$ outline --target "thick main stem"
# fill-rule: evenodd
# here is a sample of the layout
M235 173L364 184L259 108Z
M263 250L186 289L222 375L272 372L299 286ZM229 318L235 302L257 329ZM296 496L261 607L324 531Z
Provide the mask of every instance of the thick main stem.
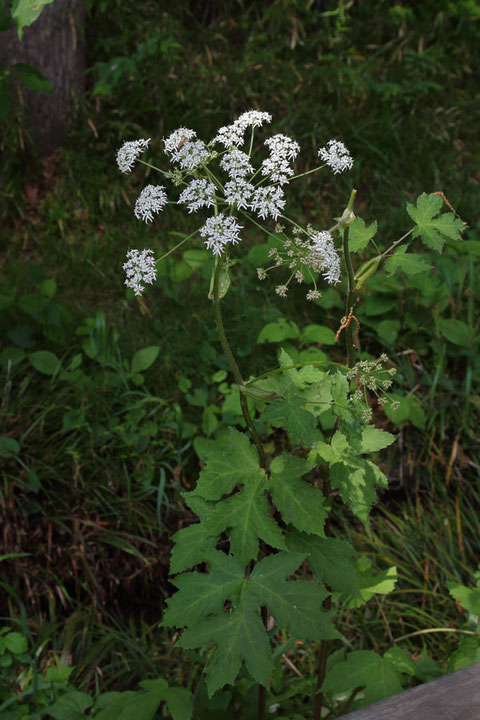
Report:
M220 275L223 264L223 258L217 257L213 285L214 309L216 324L219 336L224 352L236 381L238 385L245 386L245 384L228 342L224 328L220 305L219 290L219 283ZM249 429L256 447L259 459L259 463L262 468L266 468L266 462L264 448L256 430L249 410L246 396L240 392L240 400L242 412L247 426Z
M216 261L213 285L213 295L214 309L216 324L221 344L236 381L239 386L245 386L242 376L227 339L223 323L220 305L219 290L219 280L223 264L223 260L220 255ZM248 406L247 397L240 391L240 401L243 415L257 449L260 467L266 469L266 460L264 448L256 430ZM266 688L260 684L258 686L258 720L265 720ZM265 607L261 607L262 620L266 626L267 612Z
M343 251L348 283L345 315L347 324L346 328L347 348L347 364L350 369L355 364L354 345L354 339L352 321L353 309L355 301L355 283L348 242L349 236L349 224L343 230ZM314 720L321 720L321 714L323 702L323 693L319 692L324 682L328 655L329 641L324 639L320 643L318 654L319 664L314 710ZM326 500L330 497L331 489L328 465L324 465L323 493ZM357 190L353 189L346 210L353 214L353 206ZM331 607L331 595L330 593L323 603L324 611L329 611ZM325 524L325 536L330 537L330 513ZM325 583L326 589L331 593L331 586Z

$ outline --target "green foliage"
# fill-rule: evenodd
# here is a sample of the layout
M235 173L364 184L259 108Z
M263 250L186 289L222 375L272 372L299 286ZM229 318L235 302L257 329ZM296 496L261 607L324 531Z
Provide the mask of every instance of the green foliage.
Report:
M12 16L16 23L18 28L18 36L21 41L23 33L23 28L31 25L39 16L46 5L50 4L54 0L40 0L33 2L33 0L12 0L11 12Z
M453 213L444 213L436 218L443 204L442 198L435 194L427 195L424 193L418 198L416 207L407 202L407 211L410 216L416 223L413 233L414 238L419 236L424 244L438 252L442 251L446 238L453 240L461 240L461 233L464 228L463 223L455 217Z

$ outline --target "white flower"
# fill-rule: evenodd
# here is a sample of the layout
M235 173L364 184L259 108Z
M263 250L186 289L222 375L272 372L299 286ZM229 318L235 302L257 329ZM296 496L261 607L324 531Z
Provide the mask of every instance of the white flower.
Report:
M335 174L342 172L346 169L351 169L353 165L353 160L350 155L348 150L342 142L335 140L329 140L326 147L319 149L318 154L326 163L331 168Z
M254 187L242 178L238 178L225 183L225 198L228 204L232 205L236 204L239 209L248 208L248 202L251 196L254 191Z
M202 163L209 157L209 153L204 142L199 140L192 141L196 136L196 131L182 127L172 132L164 142L164 150L166 154L170 156L170 160L175 163L180 163L181 169L193 169Z
M153 221L153 213L159 213L163 208L167 202L167 196L163 186L147 185L142 191L136 202L134 212L137 219L142 219L147 223Z
M220 162L220 166L224 171L228 173L231 178L243 177L249 173L253 172L253 168L250 163L250 159L248 155L239 149L235 148L224 155Z
M262 162L262 175L269 176L269 180L280 184L284 184L288 182L288 178L293 175L293 170L288 163L288 161L282 158L269 157Z
M202 237L207 237L205 244L208 249L212 249L214 255L221 255L226 244L230 242L234 244L238 243L240 239L237 235L243 226L239 226L235 217L219 214L219 215L208 218L205 225L200 228L199 232Z
M297 142L282 134L277 134L265 140L265 144L269 147L271 157L276 160L280 159L289 160L295 160L300 151L300 147Z
M281 211L285 205L284 194L281 188L272 186L262 188L258 188L254 193L250 204L252 209L259 214L260 218L266 218L269 214L276 220Z
M218 142L222 144L227 148L243 144L244 140L244 128L234 123L233 125L221 127L218 131L217 135L213 138L212 142Z
M155 258L149 255L154 253L151 249L141 251L134 249L127 252L127 261L123 266L127 276L125 284L134 290L135 295L141 295L145 287L140 283L153 283L156 278Z
M321 293L319 291L315 290L309 290L307 293L306 298L308 301L312 301L321 297Z
M176 154L178 150L182 147L184 143L192 138L196 137L196 132L190 129L181 127L171 133L168 138L164 142L164 151L166 154L171 156L172 161L177 161Z
M216 187L213 183L209 183L206 179L193 179L181 194L177 203L188 203L188 208L189 212L196 211L202 207L214 206L214 196Z
M142 139L134 141L125 142L119 150L118 150L116 158L119 169L124 173L130 172L136 159L148 148L150 138L146 140Z
M285 285L280 285L275 288L275 292L280 296L282 297L286 297L288 291L288 287Z
M235 126L243 128L245 130L248 126L257 127L262 126L263 122L271 123L272 118L269 113L255 110L249 110L251 111L244 112L234 123Z
M341 271L340 258L334 245L333 239L329 232L325 231L322 231L311 234L311 242L308 249L308 253L302 261L318 272L325 270L323 276L329 284L337 284L340 280Z

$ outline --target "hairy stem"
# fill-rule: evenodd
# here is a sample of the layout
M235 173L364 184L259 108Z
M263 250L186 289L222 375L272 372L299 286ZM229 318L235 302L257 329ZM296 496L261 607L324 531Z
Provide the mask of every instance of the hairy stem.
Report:
M214 307L215 319L220 340L226 357L228 361L236 381L239 386L245 386L245 384L234 356L227 340L222 317L220 305L219 290L219 281L224 259L217 257L213 285ZM256 430L248 406L247 397L240 392L240 401L243 415L257 449L259 463L262 468L266 468L266 460L264 448ZM265 720L265 711L266 691L264 685L258 684L258 720ZM262 619L265 626L267 618L267 612L265 607L261 608Z

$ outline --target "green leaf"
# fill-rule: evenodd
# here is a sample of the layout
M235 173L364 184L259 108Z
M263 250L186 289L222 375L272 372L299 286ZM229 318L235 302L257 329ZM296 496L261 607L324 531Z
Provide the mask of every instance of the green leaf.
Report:
M330 692L336 695L352 692L357 686L365 686L363 698L354 702L349 710L355 710L391 696L402 691L402 676L390 659L381 657L372 651L364 650L350 652L345 659L338 662L327 670L324 682L321 688L323 692Z
M412 236L413 238L420 236L423 243L438 252L441 252L446 239L460 240L462 232L464 228L463 223L458 219L456 219L453 213L445 213L436 218L443 204L441 196L434 194L426 195L424 192L417 200L417 206L407 203L407 211L410 216L416 223Z
M241 433L230 427L228 437L219 444L218 451L209 455L207 464L201 472L194 492L207 500L218 500L225 494L231 493L235 486L240 483L245 484L259 478L263 481L265 477L264 471L260 468L256 451L245 434Z
M408 246L402 246L395 251L394 255L388 258L385 263L385 268L390 275L393 275L400 270L409 275L427 271L431 269L431 263L425 259L425 256L417 253L407 253L406 251Z
M234 608L230 617L226 613L208 618L192 628L185 631L176 645L186 648L204 647L208 642L214 642L216 647L210 655L206 669L208 693L210 698L219 689L228 684L233 685L244 660L248 670L256 682L268 687L270 677L273 671L270 644L256 605L246 593L240 604Z
M4 436L0 436L0 457L4 457L7 458L16 456L20 451L20 446L15 439Z
M361 249L364 249L368 244L370 240L377 233L377 221L374 221L367 227L363 219L357 217L350 227L349 240L349 250L352 252L356 252Z
M377 332L381 340L382 340L391 345L393 344L398 334L401 327L401 323L397 320L382 320L376 327Z
M93 705L93 699L86 693L78 691L72 691L59 698L53 705L48 708L48 713L56 720L85 720L85 716L84 712Z
M450 655L448 663L447 672L450 673L469 666L480 661L480 648L479 641L474 637L469 637L460 640L457 650Z
M308 411L299 406L304 403L304 398L295 396L287 400L279 399L272 402L266 410L261 415L259 419L262 421L269 421L275 427L282 427L286 429L293 439L303 445L311 446L315 440L316 417Z
M439 318L438 325L441 334L445 336L450 343L466 348L473 346L474 334L473 329L468 326L465 322L453 318L449 319L443 318Z
M394 393L390 394L391 399L399 403L399 407L394 410L388 405L384 405L384 411L388 418L399 427L405 422L410 421L416 427L424 430L426 422L426 417L424 412L418 399L414 396L403 397Z
M218 426L218 421L217 414L219 413L219 409L214 405L210 405L203 409L202 420L202 430L206 436L210 436L214 433Z
M131 373L139 373L149 368L155 362L160 350L160 346L149 346L137 351L133 356L131 366Z
M165 698L168 688L167 681L163 678L158 678L154 680L145 680L138 683L142 689L138 691L128 691L120 693L97 715L95 716L96 720L131 720L133 716L137 720L152 720L154 717L161 703Z
M363 453L368 453L377 451L389 446L396 440L396 437L390 433L382 430L373 426L367 426L362 433L361 447L360 452Z
M280 549L286 549L283 533L270 514L268 502L265 495L267 487L265 476L257 473L248 477L243 488L237 493L218 503L209 520L215 528L218 535L230 529L230 552L233 553L243 567L251 560L257 557L259 548L258 538L260 538L273 547Z
M196 270L202 267L205 262L211 258L211 254L208 250L191 248L183 252L183 258L186 263L191 267Z
M193 715L193 701L191 692L183 687L169 687L164 694L164 698L173 720L190 720Z
M256 343L273 342L280 342L289 339L297 339L300 335L300 331L296 323L292 321L288 321L282 317L276 322L269 323L262 328Z
M22 40L23 30L24 27L29 26L37 19L43 10L45 5L50 4L54 0L13 0L11 8L11 14L16 23L17 23L19 39Z
M352 545L346 541L330 537L326 538L309 535L292 529L287 532L286 538L288 549L308 554L306 561L318 582L325 582L330 586L333 592L337 591L362 599L356 563L356 552Z
M191 525L176 532L172 537L175 543L171 553L170 564L170 573L174 574L190 568L204 560L206 552L214 549L218 539L218 535L206 521Z
M44 92L49 94L53 94L53 89L51 84L38 69L30 65L23 63L17 63L11 67L16 70L18 79L22 84L38 92Z
M374 463L360 457L351 446L342 432L336 431L329 446L324 443L317 443L316 451L320 457L330 463L330 479L332 488L339 489L342 499L361 520L367 525L369 524L369 513L372 505L376 500L375 483L388 488L388 481L380 470Z
M286 630L296 638L306 640L330 639L343 637L335 628L332 622L333 611L326 612L321 610L323 601L328 594L326 590L315 582L305 581L288 581L281 579L292 574L305 558L305 554L293 552L285 553L281 552L267 557L256 564L250 578L250 590L257 602L257 606L266 605L275 619L277 626Z
M275 458L271 464L271 476L269 489L274 503L280 512L284 522L292 524L299 530L303 530L309 533L325 536L324 525L328 512L324 506L324 497L321 489L315 487L299 478L308 472L309 468L305 460L291 455L283 455Z
M196 489L185 496L188 504L197 497L206 501L219 500L224 495L229 495L237 485L243 485L239 491L208 509L209 515L200 525L181 530L173 536L180 546L174 548L172 555L172 572L188 567L202 560L204 548L208 548L221 533L230 529L230 550L243 566L258 555L258 538L279 549L286 549L282 532L269 512L269 506L265 493L267 486L266 474L259 466L256 450L250 443L247 436L233 429L229 429L229 434L219 442L218 449L209 453L206 465L200 474Z
M328 345L335 345L335 333L329 328L325 326L314 324L306 326L301 332L300 339L300 344L303 345L311 343L316 343Z
M28 357L31 364L36 370L46 375L54 375L60 367L60 360L55 354L49 351L38 351L30 354Z
M392 647L384 653L383 658L391 661L399 672L407 673L413 677L416 673L416 667L415 662L404 648L397 646Z
M447 581L446 584L450 594L453 598L459 601L463 608L476 617L480 619L480 583L477 581L477 587L473 588L469 588L451 581Z
M11 632L4 636L5 646L9 651L15 654L22 654L28 651L28 643L26 638L17 632Z
M200 620L200 613L188 614L193 626L186 629L177 645L186 648L204 647L213 641L215 647L209 655L206 671L209 697L226 684L233 685L244 660L248 671L255 681L267 687L273 670L272 655L268 636L259 614L259 607L266 605L273 615L278 626L286 629L296 637L317 640L324 638L342 638L331 622L334 611L322 611L322 603L328 593L316 583L303 581L287 581L283 580L297 568L305 556L298 553L279 553L268 557L257 563L250 577L245 577L238 566L227 556L220 560L221 552L210 553L211 568L210 575L226 576L225 586L222 591L221 583L213 577L212 585L216 587L216 607L219 607L218 596L232 601L231 610L221 610L215 615L211 614L208 602L204 605L205 618ZM188 602L196 602L196 609L201 608L197 598L206 588L211 600L211 587L196 574L180 601L180 610L173 612L178 593L167 601L174 617L186 619L182 609L189 613ZM230 582L229 568L233 568L238 580Z
M168 602L168 607L164 614L163 625L180 627L194 625L205 616L218 613L222 610L226 598L237 602L244 578L243 568L235 558L220 551L213 550L205 554L210 566L210 573L188 572L180 575L171 581L179 590Z

